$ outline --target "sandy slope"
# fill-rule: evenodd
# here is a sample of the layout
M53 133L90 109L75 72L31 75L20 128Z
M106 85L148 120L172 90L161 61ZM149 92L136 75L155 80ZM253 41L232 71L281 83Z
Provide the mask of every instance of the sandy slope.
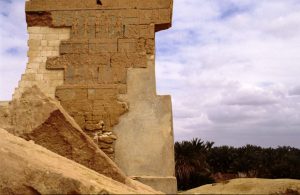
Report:
M0 128L0 194L26 194L30 195L47 194L106 194L110 193L117 194L147 194L152 193L157 194L160 193L150 188L138 187L138 189L131 188L131 187L100 174L77 163L52 152L40 146L35 144L31 141L27 141L15 136Z
M227 182L215 184L210 184L206 185L190 190L183 192L183 194L273 194L285 192L289 189L300 192L300 180L284 179L274 179L276 180L268 179L246 178L241 179L234 179Z

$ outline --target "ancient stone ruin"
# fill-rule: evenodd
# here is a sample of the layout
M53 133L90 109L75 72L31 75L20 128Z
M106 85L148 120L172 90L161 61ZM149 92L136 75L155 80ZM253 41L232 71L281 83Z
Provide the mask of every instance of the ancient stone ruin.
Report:
M28 46L29 46L27 67L13 95L12 101L8 104L0 105L0 126L10 132L27 140L32 140L36 143L52 151L125 184L127 176L163 192L176 193L176 181L174 170L174 157L171 100L170 96L160 96L156 95L155 76L155 32L171 28L173 0L30 0L26 0L26 17L29 35ZM26 121L22 116L27 115Z

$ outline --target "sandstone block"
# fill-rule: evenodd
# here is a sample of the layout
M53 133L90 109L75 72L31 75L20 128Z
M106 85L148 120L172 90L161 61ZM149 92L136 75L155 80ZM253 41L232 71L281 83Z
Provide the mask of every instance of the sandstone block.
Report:
M86 99L87 97L87 89L64 89L58 88L56 91L56 95L59 100L62 101L76 100L81 99Z
M43 39L43 35L41 34L29 34L29 40L42 40Z
M46 40L41 40L41 46L47 46L48 45L48 41Z
M114 152L113 148L109 148L105 149L103 149L101 150L107 154L113 154Z
M111 144L107 144L103 142L101 142L97 145L99 145L100 149L107 149L111 148Z
M136 52L136 39L118 39L118 52Z
M37 74L37 70L36 69L32 69L28 68L25 70L25 74L30 73L28 74L33 73Z
M100 136L99 139L99 141L103 142L107 144L112 144L113 143L115 139L111 138L113 137L107 136Z
M168 8L170 9L160 9L159 12L159 22L162 24L169 24L171 20L172 16L172 9Z
M39 40L28 40L28 46L32 49L30 50L34 50L34 48L39 48L40 45L41 47L41 41Z
M81 54L88 53L89 51L89 46L87 42L76 42L66 41L62 41L62 43L60 45L60 50L59 48L60 54Z
M89 42L89 53L93 54L97 53L110 52L117 52L118 47L117 46L117 40L115 39L102 39L98 40L93 40Z
M52 40L48 41L48 46L53 47L54 46L58 47L60 43L60 40Z
M125 28L125 32L124 36L127 38L154 38L154 25L126 25Z
M34 81L36 79L36 75L33 73L29 73L27 74L23 74L21 78L23 79L21 80L28 81Z
M38 34L41 33L41 27L35 26L31 27L27 27L29 28L27 29L28 33L34 34Z
M99 69L98 83L101 84L109 84L113 83L113 71L111 67L109 66L100 66Z
M130 109L136 112L135 118L142 118L137 123L140 127L134 123L135 119L130 120L132 124L122 130L126 136L134 127L134 134L143 132L139 137L151 134L155 131L159 141L155 145L156 154L150 153L144 146L148 139L141 139L140 145L144 147L142 157L147 150L148 160L140 158L138 167L150 167L141 174L132 160L126 157L122 164L130 164L130 168L125 166L124 170L133 169L129 174L142 176L149 175L154 176L150 183L154 186L153 181L159 184L159 176L172 176L173 162L172 157L172 134L170 121L171 109L167 109L165 118L152 116L153 113L161 113L165 107L156 95L154 74L155 32L171 27L173 0L103 0L99 2L95 0L31 0L26 3L26 17L29 28L34 27L30 31L30 40L34 40L30 44L29 61L40 64L36 71L40 76L38 81L29 79L30 75L24 76L25 80L20 87L16 95L20 96L21 92L34 84L38 84L47 95L59 99L61 104L91 138L99 144L104 143L101 139L109 143L110 147L104 148L109 157L114 158L114 154L120 152L115 150L115 146L123 148L130 143L119 142L123 137L116 140L113 136L116 125L122 120L126 121L132 115L122 115ZM138 79L133 82L140 86L144 83L143 88L131 89L129 81L133 77L127 73L133 70L137 70ZM160 158L168 165L165 170L156 168L161 166L152 167L151 161L161 154ZM148 122L143 118L146 114L160 120L156 124ZM133 90L137 92L133 99L128 99L127 93ZM49 122L55 121L61 118L58 113L54 115ZM103 121L105 128L98 128L99 121ZM166 130L170 132L168 137L164 136ZM145 85L144 80L150 82ZM140 98L144 101L139 104ZM25 74L32 73L35 71L30 71ZM117 142L123 143L122 147ZM166 153L166 147L170 152ZM173 182L171 187L175 187Z
M59 34L59 39L62 40L66 40L70 39L70 35L68 34Z
M81 164L100 173L112 178L120 182L125 183L126 177L118 167L111 161L81 129L75 122L57 102L45 96L36 86L25 91L19 99L14 100L9 108L11 119L11 125L14 127L9 131L12 133L28 140L32 140L36 143L56 153Z
M40 52L36 50L30 50L32 51L28 51L27 54L28 57L37 57L41 56L41 52Z
M157 8L161 9L166 8L170 8L172 5L172 0L153 0L151 1L138 1L138 8L145 9L157 9Z
M65 68L68 64L68 62L64 60L64 58L53 57L49 57L47 60L46 64L46 68L49 69L61 69Z
M138 38L140 37L140 33L138 27L138 25L126 25L125 28L125 32L124 36L127 38Z
M48 41L52 41L59 40L59 35L57 34L45 34L44 36L43 34L43 39Z

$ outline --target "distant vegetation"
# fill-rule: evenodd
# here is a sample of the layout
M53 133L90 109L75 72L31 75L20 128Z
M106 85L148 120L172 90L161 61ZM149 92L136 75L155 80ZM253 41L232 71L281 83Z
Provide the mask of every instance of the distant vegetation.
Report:
M213 147L214 142L205 142L198 139L194 139L190 141L175 142L175 149L176 174L179 190L185 190L189 189L220 180L229 179L237 177L248 177L269 178L273 179L278 178L283 178L300 179L300 150L296 148L286 146L275 148L264 148L252 145L247 145L243 147L237 148L227 146Z

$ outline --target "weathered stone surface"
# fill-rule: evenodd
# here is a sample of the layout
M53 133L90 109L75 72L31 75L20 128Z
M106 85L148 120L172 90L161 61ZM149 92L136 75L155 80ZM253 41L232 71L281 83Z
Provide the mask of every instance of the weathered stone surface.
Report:
M20 99L14 99L9 107L11 120L11 125L13 128L9 131L16 135L24 138L28 140L32 140L36 143L56 153L81 164L100 173L112 178L120 182L125 183L127 178L119 168L115 165L113 161L104 154L97 146L90 137L85 134L76 123L64 110L57 101L45 96L37 87L33 87L26 90L22 95Z
M35 26L51 26L52 22L52 20L51 13L47 12L31 12L33 13L28 13L26 16L26 20L28 27Z
M70 28L50 28L46 26L33 26L28 28L28 32L29 36L28 44L29 48L28 53L28 61L25 72L22 76L21 80L13 95L13 99L16 99L20 97L24 90L36 84L48 97L55 98L56 87L62 85L64 79L63 70L59 68L57 63L55 64L52 59L51 65L54 69L48 70L46 68L46 62L48 58L51 59L59 57L59 45L62 40L66 40L70 38Z
M174 142L172 126L172 112L170 96L157 96L155 86L154 62L149 60L147 69L130 69L128 72L128 92L120 97L124 101L130 103L130 112L120 118L120 123L115 126L113 130L116 134L118 138L116 142L115 151L115 161L120 168L128 175L135 178L139 181L151 186L156 189L172 194L176 193L176 181L174 169L174 153L173 142ZM166 188L163 186L169 186Z
M11 127L10 122L11 124L11 118L9 114L9 102L2 102L4 101L0 102L0 127L8 129L12 128Z
M29 60L26 70L14 95L14 99L19 98L23 91L36 84L47 96L58 99L62 106L86 134L90 136L94 141L111 159L115 160L115 154L118 153L118 162L130 176L145 177L143 176L157 177L157 182L162 182L161 177L174 178L174 160L171 101L169 97L156 96L154 63L155 57L155 32L171 27L173 0L103 0L99 1L93 0L26 0L26 14L28 25L29 39L28 43L29 47L28 55ZM130 78L129 74L135 70L143 74ZM134 85L131 83L137 83L138 89L132 93ZM123 156L127 150L130 151L128 157ZM54 113L49 123L56 119ZM145 113L149 114L148 121ZM135 122L131 119L136 116ZM122 124L118 126L120 119ZM147 92L151 89L151 94ZM138 140L136 145L133 143Z
M132 184L135 188L130 187L122 183L113 180L68 159L58 155L38 145L31 141L26 141L9 133L2 129L0 129L0 154L1 158L0 165L0 194L21 194L28 195L51 194L157 194L161 193L133 181Z
M112 131L112 127L119 122L119 117L129 110L123 109L119 103L118 95L124 93L119 90L124 84L126 90L127 76L127 68L147 68L147 57L154 54L154 44L155 30L170 27L172 18L172 0L156 0L152 1L124 0L111 1L105 0L101 1L101 5L94 0L78 1L62 0L43 1L31 0L26 2L26 16L28 27L43 27L45 26L58 28L67 27L71 29L69 40L63 40L59 46L59 57L54 57L50 53L46 55L46 69L59 71L64 70L63 86L55 92L55 96L60 100L62 105L80 125L83 130L89 130L100 121L103 121L108 131ZM94 104L94 100L82 95L78 89L78 85L86 85L86 92L96 89L100 85L105 85L107 89L112 84L117 85L109 89L115 90L113 94L108 94L103 90L103 95L110 97L109 100L105 99L101 104ZM22 79L27 81L25 86L36 80L35 75L25 74ZM47 40L58 40L59 36L52 34L44 38ZM28 56L39 56L39 52L34 51L30 51ZM94 115L93 110L101 110L101 114ZM69 93L73 93L73 99L68 101ZM127 57L118 58L112 57L120 54ZM62 79L57 77L57 83L62 84ZM72 86L67 89L63 88L67 85ZM85 109L81 109L83 104ZM123 105L127 102L121 102ZM158 29L156 25L160 26Z

